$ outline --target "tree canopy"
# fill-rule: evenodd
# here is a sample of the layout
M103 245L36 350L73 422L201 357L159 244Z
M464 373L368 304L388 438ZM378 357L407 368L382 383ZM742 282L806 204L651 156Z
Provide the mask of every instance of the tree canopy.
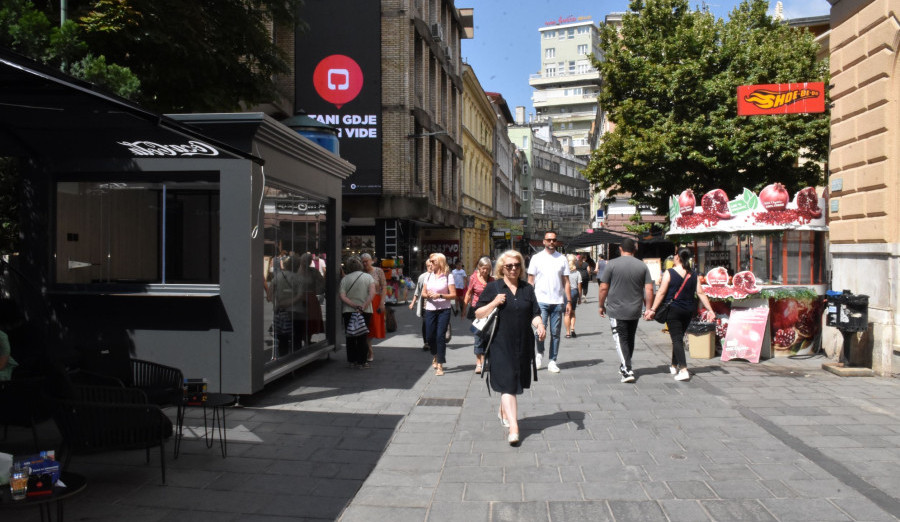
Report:
M284 52L277 46L271 30L273 20L277 20L277 30L294 31L301 0L87 0L71 1L90 48L101 50L109 60L128 67L140 78L142 87L139 101L148 108L162 112L199 112L239 110L242 104L249 105L274 100L277 96L274 76L292 71Z
M828 63L816 59L818 45L809 31L793 28L766 15L766 0L743 0L724 22L704 10L689 10L688 0L632 0L620 27L609 23L601 29L601 56L594 56L594 65L600 70L603 84L598 102L616 128L602 137L584 174L588 180L611 195L630 193L633 201L654 206L660 214L666 214L668 197L690 187L698 195L719 187L733 197L744 187L757 191L776 180L792 191L823 182L822 162L827 158L829 122L827 114L796 114L769 116L737 116L736 92L739 85L819 81L827 82Z

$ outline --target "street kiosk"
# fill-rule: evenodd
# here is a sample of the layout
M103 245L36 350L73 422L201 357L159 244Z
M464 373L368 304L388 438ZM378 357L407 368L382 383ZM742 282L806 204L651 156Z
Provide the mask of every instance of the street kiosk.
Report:
M185 377L208 379L210 391L244 395L259 391L265 383L335 350L338 339L339 300L333 298L337 291L342 182L355 167L262 113L162 116L4 50L0 54L0 157L12 158L22 181L19 193L21 241L18 254L10 257L7 287L26 315L31 357L76 357L81 347L106 348L181 369ZM326 253L325 285L314 294L316 332L291 339L291 346L276 359L272 330L273 304L267 300L271 262L282 250L296 259Z
M710 191L698 201L690 188L670 199L669 219L671 224L667 237L693 250L700 281L718 316L717 336L722 344L723 359L734 358L748 359L811 353L820 347L822 314L827 282L826 252L828 228L825 221L826 195L811 187L800 190L791 199L782 185L773 182L757 194L747 189L731 200L721 188ZM761 321L759 309L764 307L768 321ZM746 317L748 322L734 323L742 317ZM764 330L761 323L769 323ZM735 315L732 310L742 310Z

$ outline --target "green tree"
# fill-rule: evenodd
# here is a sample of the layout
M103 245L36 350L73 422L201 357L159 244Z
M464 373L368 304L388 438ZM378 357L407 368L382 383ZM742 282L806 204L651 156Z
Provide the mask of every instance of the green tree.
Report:
M90 48L101 50L107 58L134 71L141 81L141 104L161 112L192 112L237 110L244 106L274 100L277 96L274 76L292 72L292 64L287 63L285 55L272 38L272 20L278 20L276 31L294 31L301 0L94 0L81 2L76 11Z
M32 59L57 68L68 74L103 87L115 94L125 97L133 97L138 91L140 83L137 77L128 69L112 63L108 64L103 54L91 53L83 37L83 32L76 22L69 20L61 25L53 23L45 12L36 7L30 0L1 0L0 5L0 46L11 49Z
M827 62L816 61L818 45L808 31L792 28L766 15L766 0L745 0L731 12L728 20L715 19L707 10L689 10L688 0L633 0L620 28L609 24L601 29L601 56L593 59L604 81L599 100L615 127L594 152L585 173L587 179L613 196L628 192L636 203L650 204L662 215L668 210L668 197L690 187L699 196L714 188L722 188L733 198L744 186L755 191L772 182L781 182L791 191L823 182L821 163L827 158L828 114L801 114L745 117L737 115L736 90L739 85L816 81L827 81Z

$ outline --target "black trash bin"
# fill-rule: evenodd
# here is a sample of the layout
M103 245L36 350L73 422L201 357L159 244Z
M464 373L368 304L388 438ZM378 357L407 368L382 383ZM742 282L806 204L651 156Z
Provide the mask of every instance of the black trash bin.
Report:
M829 291L827 295L826 325L837 328L845 332L857 332L866 331L868 327L868 295L854 295L849 290L845 290L841 293Z
M841 328L851 332L862 332L868 329L868 295L850 295L847 300L846 306L848 319L847 325Z

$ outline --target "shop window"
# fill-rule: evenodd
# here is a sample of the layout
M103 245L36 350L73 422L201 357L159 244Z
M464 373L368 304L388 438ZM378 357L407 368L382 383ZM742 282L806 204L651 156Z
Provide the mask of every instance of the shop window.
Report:
M785 231L781 234L752 234L738 238L734 236L706 241L697 243L697 258L700 269L705 273L717 266L726 266L731 276L735 271L751 270L761 285L812 285L825 283L825 233L817 231Z
M266 272L266 292L267 304L264 308L264 346L267 351L272 350L272 359L282 358L301 351L326 339L324 324L327 309L325 287L325 261L322 256L326 249L327 205L325 201L286 187L267 186L264 195L264 264Z
M123 178L92 181L58 182L56 186L56 280L57 284L102 285L142 285L219 284L219 185L216 179L197 179L192 181L138 180Z

